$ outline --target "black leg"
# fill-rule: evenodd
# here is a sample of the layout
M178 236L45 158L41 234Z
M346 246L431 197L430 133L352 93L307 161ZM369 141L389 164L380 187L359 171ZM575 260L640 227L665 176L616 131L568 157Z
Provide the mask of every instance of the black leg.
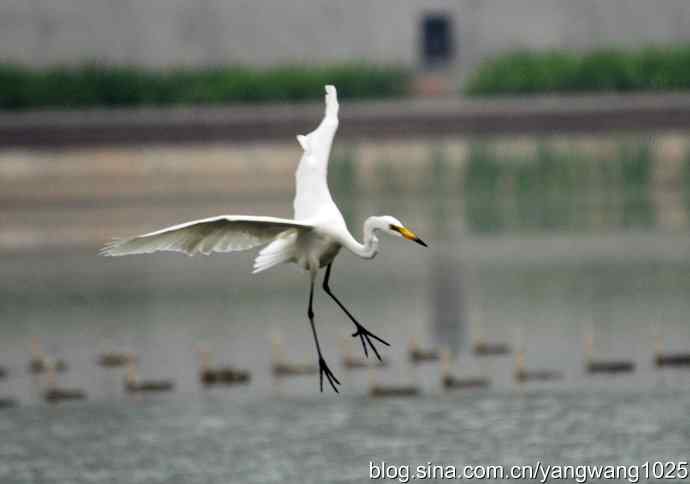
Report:
M329 284L332 266L331 262L327 267L323 282L323 289L338 305L347 315L357 328L356 332L352 334L353 338L359 336L365 354L368 358L367 342L374 352L377 358L381 361L383 361L377 349L372 342L371 339L372 338L387 346L391 346L388 342L370 332L359 323L331 291Z
M319 361L320 379L320 391L323 392L323 378L325 374L328 381L335 392L339 393L336 384L340 384L327 365L322 355L315 327L313 305L314 282L312 278L310 287L310 291L308 311L308 317L310 321L314 339Z

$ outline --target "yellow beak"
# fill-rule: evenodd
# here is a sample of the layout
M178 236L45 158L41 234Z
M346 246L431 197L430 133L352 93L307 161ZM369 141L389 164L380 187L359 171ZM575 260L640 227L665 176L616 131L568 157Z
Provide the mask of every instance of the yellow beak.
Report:
M425 247L428 247L426 243L419 238L414 232L409 229L405 227L394 227L403 237L407 239L415 242Z

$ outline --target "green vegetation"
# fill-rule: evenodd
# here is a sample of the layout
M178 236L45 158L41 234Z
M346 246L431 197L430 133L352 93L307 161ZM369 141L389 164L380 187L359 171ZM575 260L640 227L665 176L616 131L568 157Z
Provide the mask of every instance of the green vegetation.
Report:
M559 50L543 51L517 51L499 56L480 65L474 74L470 76L463 89L469 95L556 93L599 91L637 91L690 89L690 45L669 47L650 47L638 50L609 49L580 53Z
M11 65L0 65L0 109L13 110L44 108L75 108L101 106L183 105L198 104L255 103L282 101L300 101L322 99L324 84L337 84L340 98L378 98L402 96L407 93L410 75L406 70L394 67L379 67L361 64L324 67L281 67L262 70L242 67L224 67L197 69L177 69L156 71L130 67L111 67L95 65L79 67L63 67L40 70Z

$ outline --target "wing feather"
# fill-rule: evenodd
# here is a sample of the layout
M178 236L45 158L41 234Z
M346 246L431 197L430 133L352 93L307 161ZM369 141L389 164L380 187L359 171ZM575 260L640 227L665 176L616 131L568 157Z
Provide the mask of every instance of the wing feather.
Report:
M294 221L294 220L271 217L225 215L185 223L138 236L113 241L100 251L101 255L116 256L150 253L160 251L175 251L193 255L197 253L208 255L214 252L226 252L247 250L264 244L287 232L312 229L311 225Z
M333 203L327 183L327 176L328 164L332 143L339 124L338 117L339 106L335 87L328 85L326 89L325 103L326 105L324 117L319 126L313 131L307 135L299 135L297 138L304 151L296 172L296 193L294 201L295 220L304 220L316 216L319 210L325 206Z

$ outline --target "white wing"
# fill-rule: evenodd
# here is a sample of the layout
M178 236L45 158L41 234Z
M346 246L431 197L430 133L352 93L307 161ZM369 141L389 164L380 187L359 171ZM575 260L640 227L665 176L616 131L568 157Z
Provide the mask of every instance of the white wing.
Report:
M311 230L312 226L287 219L257 216L241 216L225 215L185 223L131 238L115 240L100 251L101 255L116 256L150 253L158 251L177 251L192 255L199 253L207 255L213 252L226 252L246 250L266 243L274 239L279 235L288 231Z
M303 220L315 217L323 207L333 203L327 183L327 171L332 142L338 127L338 113L339 107L335 86L327 85L326 90L325 101L326 107L324 117L318 128L307 135L298 135L297 138L304 151L296 172L296 193L294 201L295 220Z

